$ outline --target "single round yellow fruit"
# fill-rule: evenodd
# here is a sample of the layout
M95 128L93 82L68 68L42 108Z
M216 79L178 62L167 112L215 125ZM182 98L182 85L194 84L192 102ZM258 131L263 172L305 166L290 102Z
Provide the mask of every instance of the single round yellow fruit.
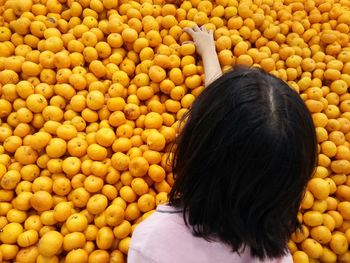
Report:
M323 200L327 198L329 196L330 190L329 184L323 179L321 178L313 178L309 181L308 186L308 187L310 191L313 195L315 197L318 199Z
M345 235L337 233L333 235L330 241L329 245L333 252L339 255L344 254L347 250L348 252L348 242L345 236Z
M18 237L22 234L23 230L23 228L21 224L17 223L9 223L3 227L1 232L0 233L0 239L2 243L9 244L16 244L17 240Z
M59 232L55 231L49 231L42 236L39 241L38 246L40 254L45 257L51 257L57 254L60 250L63 244L63 237Z
M85 230L88 224L88 221L85 215L78 213L74 213L68 217L66 221L66 225L67 229L71 232L81 232Z
M318 258L322 255L323 251L322 246L316 241L310 238L308 238L302 242L301 245L302 250L306 253L309 257L317 259Z

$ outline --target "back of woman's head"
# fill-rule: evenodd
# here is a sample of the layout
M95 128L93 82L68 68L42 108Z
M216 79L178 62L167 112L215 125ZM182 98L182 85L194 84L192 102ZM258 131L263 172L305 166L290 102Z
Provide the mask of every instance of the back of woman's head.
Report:
M184 207L184 218L196 235L207 239L218 238L232 247L234 251L241 252L247 245L253 255L262 259L279 257L286 253L287 242L291 233L300 226L297 215L306 184L312 174L316 162L317 144L311 116L299 95L281 80L259 69L237 67L232 71L228 72L208 86L194 102L176 143L173 165L173 170L176 180L170 196L170 204Z

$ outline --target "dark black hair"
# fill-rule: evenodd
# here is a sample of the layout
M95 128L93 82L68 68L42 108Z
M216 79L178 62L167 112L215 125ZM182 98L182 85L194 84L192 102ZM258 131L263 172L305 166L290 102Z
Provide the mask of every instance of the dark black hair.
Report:
M287 253L287 243L292 233L301 226L297 218L298 211L306 185L314 170L317 159L317 144L314 126L309 112L300 96L283 81L260 69L237 66L233 70L226 73L209 85L195 101L185 119L185 124L174 145L173 171L176 179L170 195L170 204L184 209L184 219L195 235L210 240L216 238L229 245L238 253L249 247L252 256L260 259L280 257Z

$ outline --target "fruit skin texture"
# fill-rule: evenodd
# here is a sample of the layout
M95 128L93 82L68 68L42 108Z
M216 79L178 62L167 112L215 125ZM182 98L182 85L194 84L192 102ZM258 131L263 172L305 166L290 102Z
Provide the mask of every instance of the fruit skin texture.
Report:
M346 0L332 1L275 1L263 0L168 1L82 0L77 1L51 0L45 1L12 0L0 2L0 158L0 261L13 262L58 262L64 260L68 262L125 262L131 236L135 227L153 211L156 205L167 202L168 195L174 182L168 150L181 128L180 121L203 90L204 70L196 53L196 49L183 29L197 24L213 31L216 49L223 71L229 70L235 63L259 67L284 80L301 96L311 113L315 125L319 151L317 167L306 188L299 215L303 227L292 235L289 246L294 262L350 262L350 255L348 251L350 222L350 96L348 90L350 85L349 6ZM74 245L66 244L72 240L78 241Z
M63 242L63 237L59 232L55 231L50 231L43 235L39 241L38 246L40 254L46 257L51 257L58 253L62 246Z

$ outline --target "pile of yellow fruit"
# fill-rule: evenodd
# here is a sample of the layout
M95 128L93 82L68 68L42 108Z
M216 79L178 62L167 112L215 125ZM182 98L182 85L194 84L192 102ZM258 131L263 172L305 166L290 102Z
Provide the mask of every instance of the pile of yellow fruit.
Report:
M350 262L350 117L350 46L349 42L350 4L349 0L188 0L184 1L138 0L0 0L0 218L0 262L125 262L131 235L136 226L154 210L157 204L166 202L173 180L167 152L178 131L179 120L203 89L203 67L192 44L180 45L191 38L182 29L196 24L213 30L220 63L225 71L236 63L261 67L286 81L299 93L312 113L319 143L319 157L317 169L309 184L299 213L304 226L292 236L288 246L295 262Z

